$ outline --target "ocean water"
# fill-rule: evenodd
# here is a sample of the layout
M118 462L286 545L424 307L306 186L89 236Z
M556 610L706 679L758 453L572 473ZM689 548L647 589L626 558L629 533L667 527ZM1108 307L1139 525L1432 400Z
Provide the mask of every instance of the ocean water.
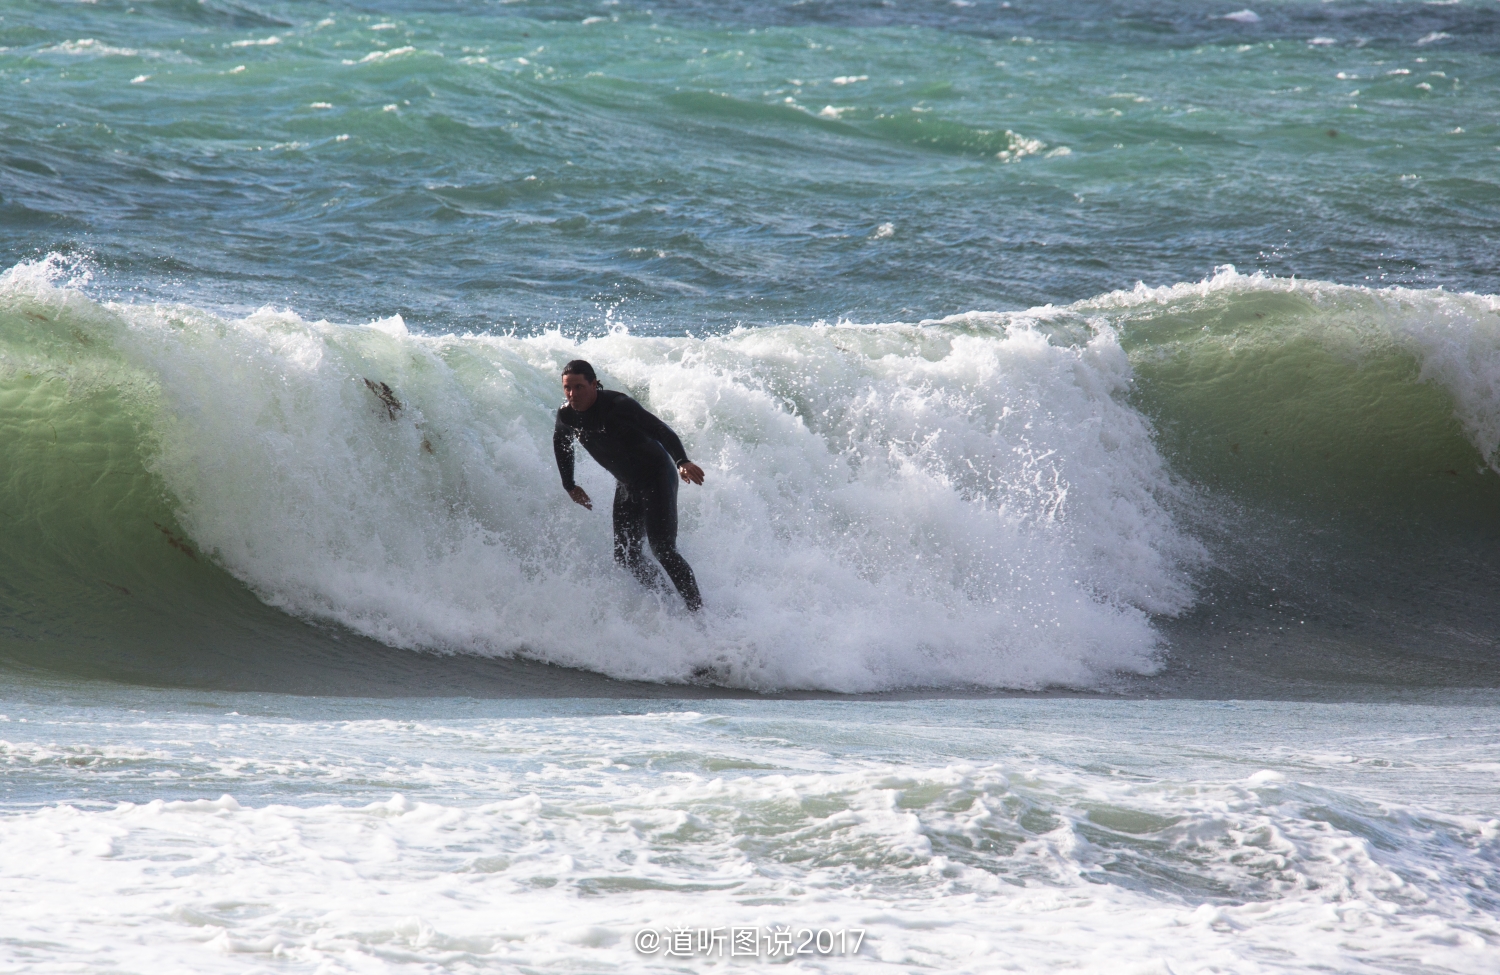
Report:
M1493 694L1448 706L1044 700L933 702L727 701L693 707L622 702L305 701L279 696L33 686L4 700L5 814L0 821L0 888L7 964L13 971L395 972L744 970L773 963L804 971L1366 972L1493 972L1500 863L1495 751L1500 742ZM714 943L735 928L756 932L757 956ZM651 951L637 948L641 930L666 939ZM682 930L690 950L667 954Z
M0 970L33 972L631 971L778 964L819 971L1493 972L1500 957L1500 741L1500 285L1500 2L1451 2L633 2L12 2L0 9ZM560 490L549 444L561 364L580 355L674 426L709 478L681 494L682 546L706 594L697 617L614 568L607 512L578 509ZM584 460L579 483L607 498L611 479ZM755 955L731 952L734 930L754 933Z

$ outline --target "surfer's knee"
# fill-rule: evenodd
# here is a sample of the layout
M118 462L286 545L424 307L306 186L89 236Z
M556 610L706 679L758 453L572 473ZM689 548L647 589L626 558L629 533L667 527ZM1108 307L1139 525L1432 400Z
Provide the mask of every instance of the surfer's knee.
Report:
M649 539L651 552L656 559L665 566L669 563L681 562L685 564L685 560L678 551L673 541Z

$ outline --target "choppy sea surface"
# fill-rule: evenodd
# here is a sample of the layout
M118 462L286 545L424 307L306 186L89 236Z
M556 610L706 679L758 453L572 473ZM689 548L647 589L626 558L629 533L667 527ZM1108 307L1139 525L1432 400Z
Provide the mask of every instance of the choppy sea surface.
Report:
M1500 2L1203 2L313 2L13 0L0 8L0 925L0 969L32 972L632 971L777 963L826 971L1489 972L1496 970L1500 529ZM681 493L682 547L706 594L699 618L614 569L607 512L577 509L560 490L549 444L560 365L579 355L674 426L709 479ZM579 483L607 498L609 476L584 461ZM735 956L732 928L771 938Z

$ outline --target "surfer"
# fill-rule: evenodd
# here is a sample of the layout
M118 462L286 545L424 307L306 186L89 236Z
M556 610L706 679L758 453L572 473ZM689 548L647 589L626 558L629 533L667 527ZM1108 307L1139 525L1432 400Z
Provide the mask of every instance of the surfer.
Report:
M554 451L564 488L574 502L592 511L592 502L586 491L574 482L574 437L617 481L613 505L614 559L648 587L659 588L659 575L643 555L644 540L691 611L701 609L701 598L692 569L676 549L677 523L677 479L700 486L705 478L702 468L688 460L681 440L671 428L625 393L603 390L590 363L574 359L564 367L561 378L566 403L557 410L553 439Z

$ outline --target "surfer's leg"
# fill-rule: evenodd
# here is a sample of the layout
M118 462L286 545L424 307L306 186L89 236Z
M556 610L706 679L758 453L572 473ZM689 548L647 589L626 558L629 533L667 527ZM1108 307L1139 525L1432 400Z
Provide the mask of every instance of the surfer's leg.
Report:
M612 512L614 532L614 557L617 564L631 571L642 584L650 588L661 588L659 574L644 556L643 548L646 532L645 522L646 510L644 494L638 487L632 491L624 482L617 482Z
M702 600L692 569L676 548L677 526L677 473L672 469L667 477L660 479L644 497L645 505L644 517L645 531L653 553L682 597L689 610L696 611L701 608Z

